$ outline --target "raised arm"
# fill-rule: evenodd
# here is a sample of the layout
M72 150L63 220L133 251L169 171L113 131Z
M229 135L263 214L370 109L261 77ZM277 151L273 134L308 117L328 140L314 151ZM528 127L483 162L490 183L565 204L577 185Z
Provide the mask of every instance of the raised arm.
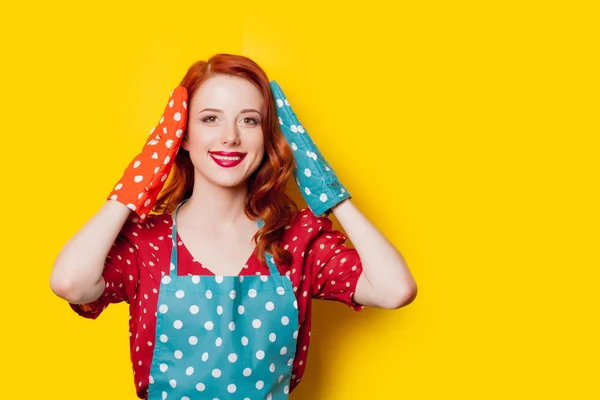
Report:
M135 213L141 223L152 209L170 171L183 138L187 122L187 108L188 94L185 87L179 86L172 91L158 124L152 129L141 151L133 158L120 179L108 195L107 201L101 208L63 247L55 260L50 279L51 289L56 295L72 303L81 304L96 300L103 292L105 284L102 274L104 269L106 257L131 213Z

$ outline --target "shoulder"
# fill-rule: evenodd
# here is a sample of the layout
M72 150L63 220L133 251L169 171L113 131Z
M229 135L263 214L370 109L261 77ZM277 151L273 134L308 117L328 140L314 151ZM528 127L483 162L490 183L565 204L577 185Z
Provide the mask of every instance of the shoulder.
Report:
M159 215L151 214L142 223L136 218L127 220L123 226L119 234L119 237L128 241L133 244L155 240L164 240L171 234L172 222L172 218L170 214Z
M318 217L308 208L304 208L299 210L295 217L286 228L283 237L283 241L287 243L296 242L303 243L307 243L322 233L331 231L333 223L328 217Z

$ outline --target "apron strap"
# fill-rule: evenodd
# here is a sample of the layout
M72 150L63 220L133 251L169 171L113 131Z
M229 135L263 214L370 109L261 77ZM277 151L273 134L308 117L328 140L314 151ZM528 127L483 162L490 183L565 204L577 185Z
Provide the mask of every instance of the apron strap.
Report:
M265 258L267 262L271 276L277 276L281 275L277 268L273 257L270 253L266 252L265 253ZM257 219L257 224L259 228L259 229L263 227L265 222L261 219Z

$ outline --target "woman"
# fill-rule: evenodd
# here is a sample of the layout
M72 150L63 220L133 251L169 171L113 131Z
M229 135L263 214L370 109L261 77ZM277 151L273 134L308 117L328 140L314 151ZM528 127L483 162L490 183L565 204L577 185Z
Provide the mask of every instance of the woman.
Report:
M416 295L416 285L399 252L382 235L351 203L351 196L328 165L292 111L280 88L254 61L242 56L219 54L194 64L172 94L158 125L152 131L144 148L132 161L102 207L62 249L55 262L50 280L53 293L66 300L80 316L96 319L109 304L124 301L130 304L130 347L137 397L144 399L287 399L303 376L310 337L311 297L342 302L358 311L367 306L395 309L411 303ZM284 191L287 182L293 175L309 207L299 210ZM332 228L328 213L333 211L356 248L345 247L346 236Z

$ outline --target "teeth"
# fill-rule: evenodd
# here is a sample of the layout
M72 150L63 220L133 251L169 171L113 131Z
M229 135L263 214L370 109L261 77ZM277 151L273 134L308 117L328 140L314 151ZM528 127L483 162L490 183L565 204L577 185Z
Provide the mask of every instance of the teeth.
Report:
M212 155L213 157L217 159L222 160L236 161L241 159L241 156L231 157L225 156L221 156L213 154Z

